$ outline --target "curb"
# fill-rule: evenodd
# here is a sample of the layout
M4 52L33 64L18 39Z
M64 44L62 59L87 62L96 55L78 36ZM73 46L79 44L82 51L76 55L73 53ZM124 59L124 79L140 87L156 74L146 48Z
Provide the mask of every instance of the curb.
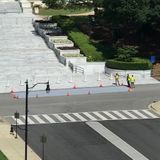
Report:
M6 121L4 121L6 120L2 118L4 117L0 117L0 131L1 129L0 136L0 142L1 140L0 146L0 150L2 150L2 151L6 156L9 160L22 160L24 157L24 142L22 138L20 137L19 136L16 140L14 136L14 135L10 133L10 124ZM28 159L35 160L39 160L41 159L34 151L33 149L28 146Z
M154 102L148 105L148 108L159 114L160 114L160 101L154 101ZM158 107L159 107L159 108L158 109Z

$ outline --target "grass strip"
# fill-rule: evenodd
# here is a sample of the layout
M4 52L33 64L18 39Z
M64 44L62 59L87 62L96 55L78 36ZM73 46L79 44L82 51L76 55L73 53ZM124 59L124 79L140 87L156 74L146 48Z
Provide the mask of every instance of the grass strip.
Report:
M91 8L87 8L75 9L77 8L73 9L49 9L41 8L39 14L39 15L52 16L65 15L74 14L78 14L85 13L93 11L93 9Z
M0 160L8 160L6 156L4 155L2 151L0 151Z

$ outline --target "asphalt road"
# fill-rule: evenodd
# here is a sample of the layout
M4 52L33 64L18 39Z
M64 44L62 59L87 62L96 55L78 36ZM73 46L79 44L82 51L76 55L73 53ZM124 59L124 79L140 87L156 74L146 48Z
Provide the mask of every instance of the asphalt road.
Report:
M126 154L126 151L122 151L123 149L126 150L125 144L123 142L119 149L114 143L114 140L112 141L107 140L101 135L95 130L90 127L85 123L74 123L47 125L37 125L29 126L29 144L36 152L41 158L42 152L42 143L40 142L40 138L43 134L47 137L47 141L44 145L45 160L94 160L128 160L133 159L129 156L136 156L131 154L136 150L136 154L142 154L146 159L155 160L159 160L160 136L160 128L159 126L160 122L160 118L155 120L134 120L112 121L102 121L98 124L102 125L124 141L133 149L127 149L129 155ZM24 138L24 133L22 130L18 130L20 135ZM110 134L107 134L107 138L111 136ZM121 143L121 139L120 141L117 143ZM92 123L97 123L96 121ZM136 158L137 160L140 158Z
M156 100L156 101L160 99L160 85L156 84L154 85L144 85L136 86L135 90L133 92L111 93L100 94L82 95L69 96L51 97L29 98L29 114L36 114L47 113L45 114L54 113L82 112L95 111L108 110L139 109L147 108L147 106L151 103ZM0 116L4 116L13 115L15 111L17 111L21 114L25 114L25 99L13 99L10 94L1 94L0 97Z

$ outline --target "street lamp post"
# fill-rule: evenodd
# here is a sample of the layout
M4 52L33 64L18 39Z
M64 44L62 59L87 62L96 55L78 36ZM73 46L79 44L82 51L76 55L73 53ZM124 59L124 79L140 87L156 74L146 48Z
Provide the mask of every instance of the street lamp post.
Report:
M41 136L42 148L42 160L44 160L45 157L44 152L44 145L47 141L47 137L44 135Z
M28 86L28 80L26 80L25 84L26 82L26 90L25 105L25 160L27 160L27 152L28 138L28 97L29 89L31 89L38 85L39 84L46 84L46 86L47 84L46 89L47 94L50 90L49 80L48 82L43 82L37 83L35 84L31 87Z
M14 116L16 120L16 134L15 138L17 138L17 119L19 119L19 113L16 111L14 114Z

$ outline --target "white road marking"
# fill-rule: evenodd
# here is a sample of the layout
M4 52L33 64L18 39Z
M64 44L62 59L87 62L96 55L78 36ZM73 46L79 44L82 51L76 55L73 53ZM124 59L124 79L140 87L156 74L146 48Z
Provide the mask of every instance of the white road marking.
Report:
M68 114L64 113L63 115L72 122L76 122L76 120Z
M138 119L138 117L137 117L128 111L126 110L124 110L122 111L133 119Z
M84 112L82 113L90 119L96 121L94 120L98 120L96 118L91 115L87 112Z
M86 119L79 114L77 113L73 113L73 115L74 115L80 119L82 121L88 121Z
M28 117L28 123L31 124L35 124L35 122L34 121L29 118L31 117ZM25 116L22 116L24 119L25 121Z
M60 115L56 114L52 114L60 121L63 122L67 122L67 121L63 119Z
M17 119L17 124L22 125L25 123L19 119ZM14 116L11 117L14 119L14 120L16 124L16 118L15 120Z
M118 116L123 119L129 119L120 113L121 112L116 111L111 111Z
M56 123L51 117L46 114L41 115L51 123Z
M32 115L32 117L34 117L38 122L42 124L47 123L45 122L37 115Z
M110 142L119 149L133 160L149 160L149 159L135 149L119 137L111 131L98 122L86 122L86 124L98 133L103 137Z
M112 119L116 120L119 119L107 111L103 111L104 115L105 114Z
M153 118L159 118L157 116L152 113L148 110L141 110L144 112L148 115L152 117Z
M28 124L33 124L40 123L44 124L45 123L56 123L73 122L77 122L81 121L84 122L89 121L108 120L112 120L131 119L145 119L156 118L160 118L160 116L157 115L151 112L150 110L146 109L142 109L140 110L129 110L111 111L100 111L88 112L72 113L68 113L52 114L55 118L57 119L55 119L49 115L52 115L50 114L34 115L29 115L28 118ZM19 119L17 119L17 124L23 125L24 123L25 125L25 115L23 115L19 117L21 118ZM6 116L6 118L8 117L12 117L14 121L16 121L15 120L14 116ZM40 116L44 117L44 121L41 117ZM105 114L107 116L106 118L103 114ZM63 117L65 117L69 120L67 120ZM74 118L77 117L78 119ZM104 113L102 114L100 113ZM48 122L45 122L46 121Z
M140 116L141 117L147 119L145 118L149 118L148 117L144 115L137 110L132 110L132 112L133 112Z
M97 112L93 112L93 114L94 114L102 120L107 120L107 118L102 115L101 114Z

